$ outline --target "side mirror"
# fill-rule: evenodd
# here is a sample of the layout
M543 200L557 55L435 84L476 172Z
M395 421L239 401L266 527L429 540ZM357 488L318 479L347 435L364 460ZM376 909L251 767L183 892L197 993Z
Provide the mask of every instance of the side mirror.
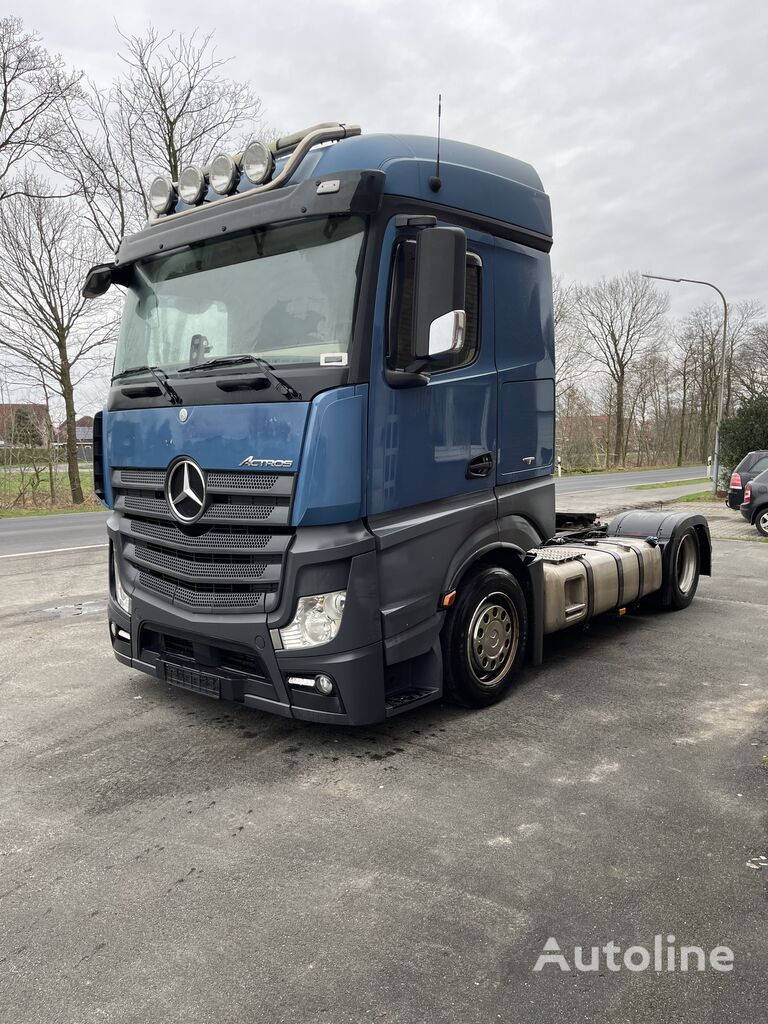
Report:
M426 359L457 350L463 344L465 320L466 236L462 229L451 227L432 227L421 230L418 237L416 257L413 334L414 344L414 355L417 360Z
M114 264L99 264L91 268L87 275L81 293L84 298L89 299L98 297L106 293L113 282L113 274Z

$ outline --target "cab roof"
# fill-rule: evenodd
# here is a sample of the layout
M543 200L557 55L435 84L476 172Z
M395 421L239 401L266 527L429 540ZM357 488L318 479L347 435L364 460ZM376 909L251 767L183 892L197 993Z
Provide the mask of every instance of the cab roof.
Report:
M381 170L386 174L384 190L387 194L423 200L523 228L551 238L552 230L550 202L537 173L530 164L485 148L448 139L440 140L440 167L441 189L436 193L429 188L429 178L435 174L437 139L429 136L375 134L352 137L310 151L290 179L291 184L317 176L325 177L337 172L360 169Z

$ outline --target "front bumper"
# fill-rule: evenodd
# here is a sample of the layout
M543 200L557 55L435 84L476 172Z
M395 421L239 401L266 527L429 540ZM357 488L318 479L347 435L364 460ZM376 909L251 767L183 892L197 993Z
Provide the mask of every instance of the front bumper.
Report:
M246 620L224 615L194 616L194 622L186 615L143 596L134 595L130 617L111 598L107 606L113 652L121 663L182 688L228 700L285 717L316 722L359 725L382 721L386 716L384 686L383 645L379 642L354 650L323 654L318 650L298 653L274 650L265 616L250 616ZM290 676L312 677L320 673L327 675L334 681L334 692L326 696L313 690L291 686L287 681ZM120 638L117 629L130 636L130 641Z

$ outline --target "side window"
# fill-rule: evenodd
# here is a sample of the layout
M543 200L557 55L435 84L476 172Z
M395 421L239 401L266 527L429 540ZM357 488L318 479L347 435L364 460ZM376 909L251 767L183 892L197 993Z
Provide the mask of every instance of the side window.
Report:
M768 469L768 456L761 456L755 463L751 468L750 466L750 472L759 474Z
M407 370L413 361L412 352L412 335L416 242L409 239L400 242L395 249L390 306L387 364L392 369ZM455 369L472 363L477 357L480 341L481 260L474 254L468 252L466 274L466 297L465 301L466 321L465 343L458 352L443 355L430 361L429 368L432 373Z

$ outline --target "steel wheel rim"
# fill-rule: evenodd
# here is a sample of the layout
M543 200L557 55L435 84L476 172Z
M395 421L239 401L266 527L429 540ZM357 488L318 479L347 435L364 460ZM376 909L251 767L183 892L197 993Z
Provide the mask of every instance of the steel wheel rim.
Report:
M764 532L768 534L768 510L760 516L759 521L760 526Z
M498 592L488 596L479 604L472 617L467 635L467 660L473 676L479 685L492 688L506 674L516 655L519 642L519 622L516 609L506 594Z
M687 594L691 589L695 580L698 556L698 546L694 537L689 532L683 539L678 549L676 557L676 575L678 587L683 594Z

